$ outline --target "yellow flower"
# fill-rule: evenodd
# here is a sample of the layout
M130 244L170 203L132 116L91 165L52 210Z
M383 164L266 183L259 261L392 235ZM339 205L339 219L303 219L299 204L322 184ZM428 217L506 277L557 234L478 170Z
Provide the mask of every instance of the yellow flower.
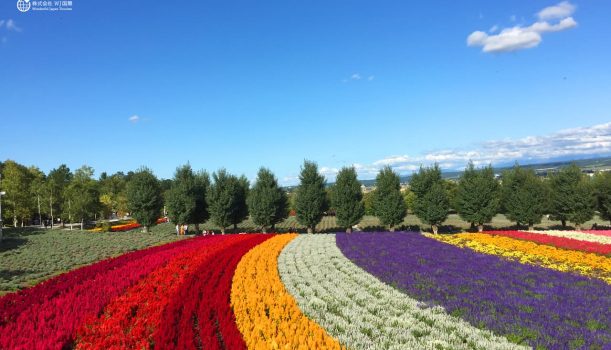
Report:
M501 256L527 264L537 265L565 272L574 272L591 277L599 278L611 284L611 258L591 253L562 249L551 246L539 244L532 242L501 236L477 233L465 233L453 235L426 235L431 238L460 247L466 247L479 252Z
M342 349L338 341L330 336L317 324L305 316L298 307L296 301L286 290L281 281L278 271L277 258L284 246L297 236L295 233L276 236L255 247L243 257L237 267L232 281L231 304L235 315L238 328L242 334L248 349Z

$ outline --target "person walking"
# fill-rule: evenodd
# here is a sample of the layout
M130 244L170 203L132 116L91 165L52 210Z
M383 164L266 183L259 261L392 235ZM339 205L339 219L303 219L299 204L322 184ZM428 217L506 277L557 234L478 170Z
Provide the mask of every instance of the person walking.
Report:
M176 224L176 228L175 226L177 236L180 235L180 229L179 224Z
M188 224L186 224L184 225L184 229L183 233L184 235L188 235Z

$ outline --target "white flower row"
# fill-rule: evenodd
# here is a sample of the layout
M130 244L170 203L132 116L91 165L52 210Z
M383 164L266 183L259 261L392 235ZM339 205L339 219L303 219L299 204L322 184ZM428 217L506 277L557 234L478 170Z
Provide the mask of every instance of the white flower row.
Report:
M525 231L527 232L559 237L567 238L585 241L606 244L611 244L611 237L593 234L577 231L564 231L554 230L536 231Z
M441 306L432 307L411 298L379 280L357 266L344 256L336 245L335 235L301 235L286 246L279 257L278 264L281 278L286 288L295 298L302 312L323 327L328 333L350 349L433 349L437 348L452 349L523 349L524 347L511 343L506 338L496 336L490 331L478 329L461 319L447 314Z

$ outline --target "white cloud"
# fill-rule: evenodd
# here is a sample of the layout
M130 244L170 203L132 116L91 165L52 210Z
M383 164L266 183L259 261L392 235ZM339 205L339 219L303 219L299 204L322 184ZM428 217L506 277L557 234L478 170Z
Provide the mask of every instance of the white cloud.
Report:
M487 53L492 52L507 52L536 47L542 42L542 33L557 32L577 27L577 22L571 17L567 17L574 12L574 6L564 1L556 6L549 7L543 10L539 14L539 18L563 18L554 24L544 20L536 22L529 26L516 26L503 29L497 34L494 34L498 28L492 27L489 34L482 31L473 31L467 38L467 46L482 46L482 51ZM572 7L571 11L548 10L552 8L565 8L567 5ZM545 11L545 17L541 17L541 13ZM559 15L565 13L564 17L558 17Z
M6 25L7 30L12 31L22 32L21 31L22 29L16 25L15 21L11 19L8 19L6 22L5 27Z
M571 4L567 1L563 1L556 5L547 7L540 11L537 15L540 20L544 20L557 19L565 18L570 16L575 12L576 6Z
M491 27L488 31L490 33L496 33L499 29L498 25L495 25Z
M134 115L130 117L129 116L128 120L133 123L136 123L140 121L141 119L138 115Z
M375 79L375 76L374 75L370 75L368 78L369 81L371 81Z
M360 74L359 73L355 73L351 75L350 79L355 80L361 80L362 78Z
M473 149L463 150L441 150L425 153L417 156L403 155L394 155L375 161L371 165L353 164L360 178L374 178L379 170L385 166L391 166L395 171L404 174L418 170L421 165L430 165L437 162L443 170L462 170L470 160L477 166L492 164L504 164L516 161L542 161L561 158L575 158L611 154L611 122L602 124L563 130L548 135L538 136L532 136L516 139L495 140L487 141L477 145ZM338 169L330 167L322 167L321 170L331 181Z

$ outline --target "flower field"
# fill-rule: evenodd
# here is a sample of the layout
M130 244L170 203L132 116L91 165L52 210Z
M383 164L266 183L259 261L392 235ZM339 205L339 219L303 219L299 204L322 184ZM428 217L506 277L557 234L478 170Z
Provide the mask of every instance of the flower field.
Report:
M37 285L0 298L0 349L446 349L607 349L611 344L611 259L601 247L608 247L607 236L587 232L559 231L540 232L499 231L477 234L431 235L414 232L303 235L291 234L249 234L196 237L128 253L62 274Z

